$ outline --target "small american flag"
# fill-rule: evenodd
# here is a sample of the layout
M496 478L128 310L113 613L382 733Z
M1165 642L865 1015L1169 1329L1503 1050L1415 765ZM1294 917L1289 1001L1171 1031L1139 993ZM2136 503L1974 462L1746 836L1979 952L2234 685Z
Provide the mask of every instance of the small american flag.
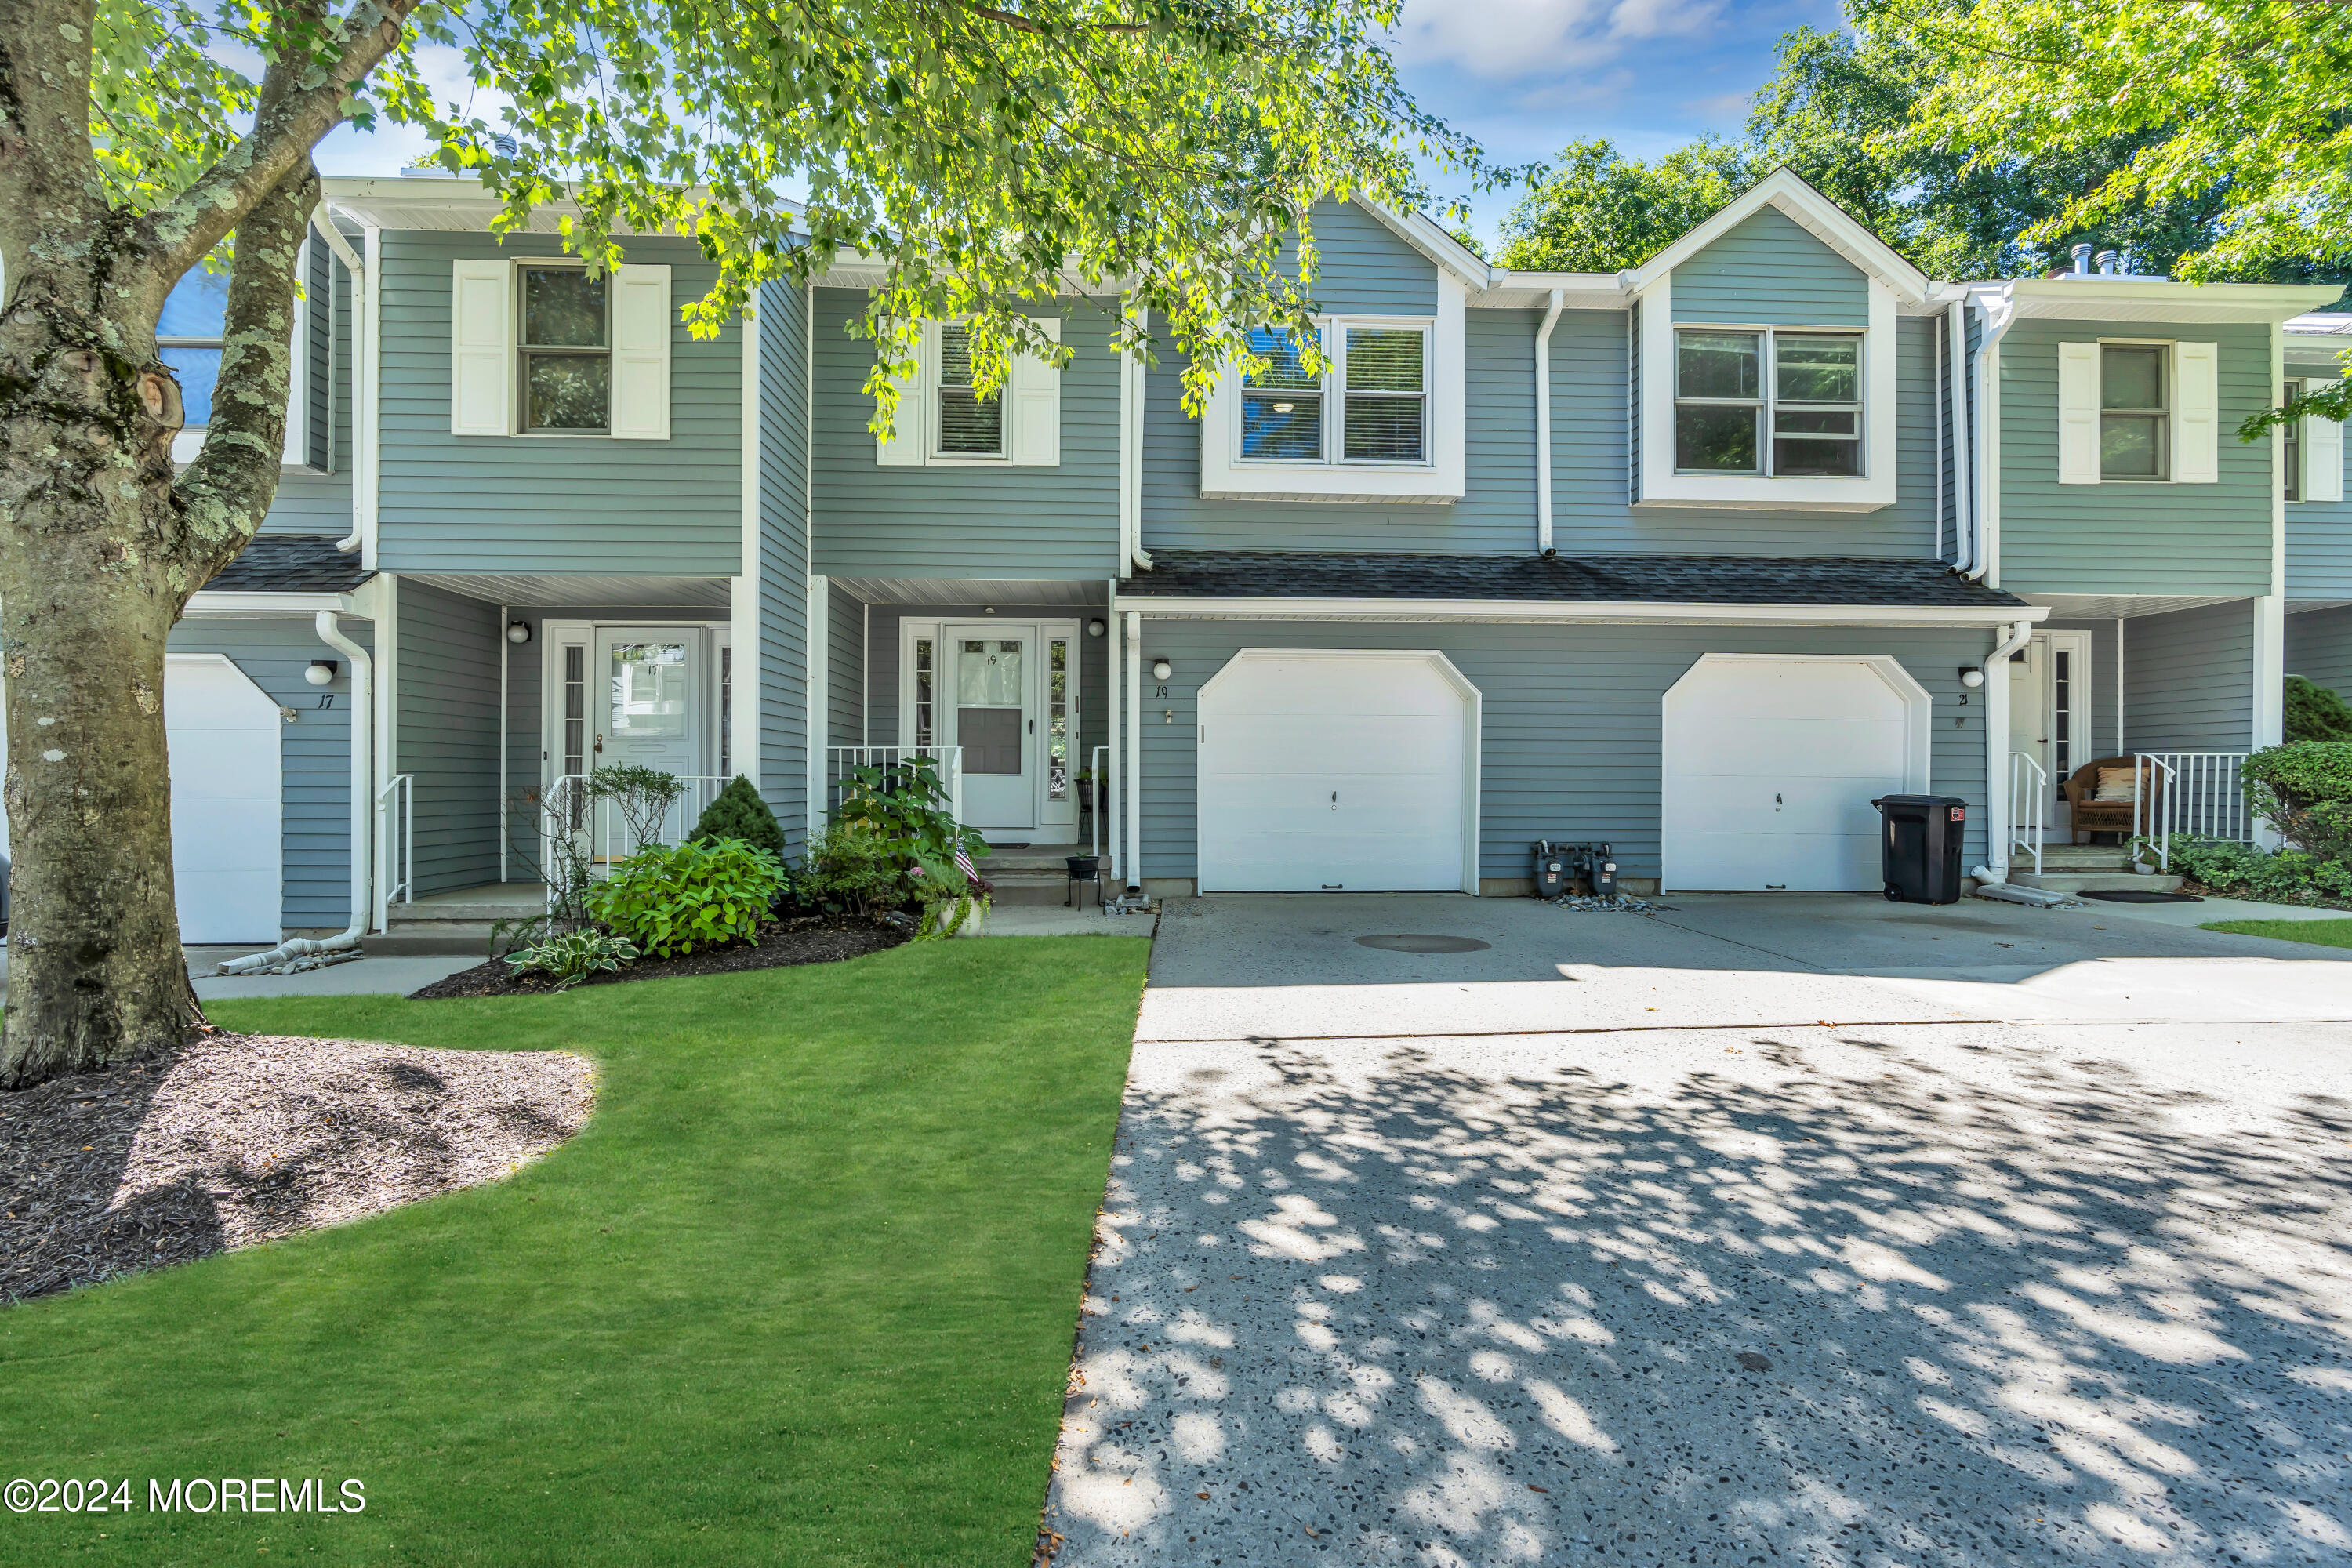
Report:
M954 857L956 866L966 876L968 882L979 880L977 870L966 849L959 845Z

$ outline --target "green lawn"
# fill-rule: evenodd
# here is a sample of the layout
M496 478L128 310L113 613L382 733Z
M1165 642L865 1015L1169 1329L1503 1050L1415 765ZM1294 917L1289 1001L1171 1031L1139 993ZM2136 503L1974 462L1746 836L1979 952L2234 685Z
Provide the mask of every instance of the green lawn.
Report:
M599 1109L582 1135L518 1177L347 1226L0 1311L0 1478L130 1477L143 1505L147 1478L312 1477L364 1481L364 1512L325 1516L0 1515L0 1562L306 1563L455 1564L1024 1564L1047 1480L1095 1212L1103 1189L1147 950L1142 940L1084 937L925 943L842 964L592 988L561 997L416 1003L384 997L256 1000L214 1006L223 1026L467 1048L575 1048L599 1062Z
M2352 948L2352 918L2303 921L2252 919L2210 922L2200 926L2202 930L2243 934L2336 947Z

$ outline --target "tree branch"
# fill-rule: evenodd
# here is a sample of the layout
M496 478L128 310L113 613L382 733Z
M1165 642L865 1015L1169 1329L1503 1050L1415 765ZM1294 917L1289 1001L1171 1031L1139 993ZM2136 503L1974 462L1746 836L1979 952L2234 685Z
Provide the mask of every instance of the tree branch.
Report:
M1041 35L1047 31L1031 18L985 5L967 3L963 7L971 15L1018 30ZM1139 34L1149 31L1148 26L1133 24L1101 24L1091 26L1087 30L1104 33Z

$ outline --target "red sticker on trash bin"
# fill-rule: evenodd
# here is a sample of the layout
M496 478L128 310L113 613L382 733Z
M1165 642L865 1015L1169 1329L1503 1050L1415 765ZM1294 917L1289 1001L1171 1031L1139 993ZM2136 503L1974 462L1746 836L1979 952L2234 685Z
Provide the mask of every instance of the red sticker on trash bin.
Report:
M1961 805L1954 805L1949 808L1948 821L1955 823L1964 822L1966 816L1965 807Z

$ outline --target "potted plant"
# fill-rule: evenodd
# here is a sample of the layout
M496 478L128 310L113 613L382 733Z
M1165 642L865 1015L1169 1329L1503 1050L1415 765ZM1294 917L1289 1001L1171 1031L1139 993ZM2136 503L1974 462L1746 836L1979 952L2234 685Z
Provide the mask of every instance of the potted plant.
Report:
M2158 869L2162 855L2156 839L2145 835L2136 835L2127 841L2127 855L2131 869L2136 873L2143 875L2154 875Z

